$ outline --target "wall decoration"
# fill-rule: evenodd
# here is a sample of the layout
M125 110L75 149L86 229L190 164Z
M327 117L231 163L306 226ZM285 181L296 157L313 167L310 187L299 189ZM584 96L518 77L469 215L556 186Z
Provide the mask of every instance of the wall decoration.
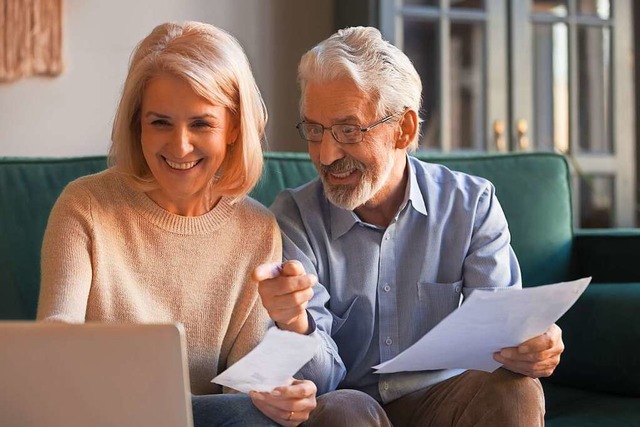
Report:
M62 14L63 0L0 0L0 83L14 81L24 77L33 76L57 76L63 71L62 48Z

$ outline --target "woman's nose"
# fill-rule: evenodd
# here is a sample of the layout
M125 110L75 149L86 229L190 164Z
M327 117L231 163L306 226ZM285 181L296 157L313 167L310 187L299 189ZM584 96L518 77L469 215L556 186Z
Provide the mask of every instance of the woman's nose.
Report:
M193 147L189 131L186 127L182 126L178 126L175 130L172 140L172 153L179 158L183 157L193 151Z

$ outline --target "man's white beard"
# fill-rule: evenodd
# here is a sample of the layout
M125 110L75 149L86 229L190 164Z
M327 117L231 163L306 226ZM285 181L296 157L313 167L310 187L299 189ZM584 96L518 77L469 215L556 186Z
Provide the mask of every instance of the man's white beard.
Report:
M328 166L323 166L320 175L323 185L326 197L335 205L351 211L371 200L382 188L387 183L393 167L393 163L389 157L383 166L384 169L379 173L367 168L363 163L353 159L346 158L339 160ZM337 173L354 168L361 172L361 179L355 187L351 185L336 185L330 184L327 175L332 172Z

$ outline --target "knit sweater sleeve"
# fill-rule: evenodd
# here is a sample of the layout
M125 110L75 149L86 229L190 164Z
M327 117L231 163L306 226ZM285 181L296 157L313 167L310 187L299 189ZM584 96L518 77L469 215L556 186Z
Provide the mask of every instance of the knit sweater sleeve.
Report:
M229 353L227 361L228 366L232 365L252 350L263 338L270 321L267 311L262 304L257 292L257 283L253 282L251 285L254 291L252 305L251 309L241 328L237 338ZM282 244L280 230L274 218L270 223L270 235L271 249L268 255L257 263L277 262L281 262L282 258ZM234 393L234 390L224 387L223 389L225 393ZM249 272L248 277L252 276Z
M44 236L41 257L41 285L37 313L37 320L50 320L80 323L85 321L87 302L92 280L91 241L93 223L91 213L91 197L77 182L69 185L63 192L53 207Z
M239 360L252 350L263 338L268 320L268 314L260 302L259 298L254 299L252 307L246 320L242 326L236 341L231 349L227 362L229 367ZM223 386L223 393L240 393L239 391Z

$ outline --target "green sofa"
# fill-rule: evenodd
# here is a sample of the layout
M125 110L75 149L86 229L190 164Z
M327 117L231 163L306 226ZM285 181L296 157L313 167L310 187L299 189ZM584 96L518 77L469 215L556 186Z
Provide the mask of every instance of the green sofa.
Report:
M543 382L547 398L547 426L640 426L640 313L640 270L636 264L640 256L640 229L577 231L573 229L568 169L566 160L557 154L530 154L453 156L417 156L426 160L445 164L451 168L488 178L493 182L510 225L513 247L521 263L525 286L532 286L592 275L593 282L571 310L558 322L563 330L566 349L556 373ZM50 209L64 186L74 178L104 169L106 165L104 156L66 159L28 159L0 158L0 319L34 319L39 285L40 245ZM268 206L281 189L300 185L317 175L307 155L295 153L267 153L263 178L251 195Z

